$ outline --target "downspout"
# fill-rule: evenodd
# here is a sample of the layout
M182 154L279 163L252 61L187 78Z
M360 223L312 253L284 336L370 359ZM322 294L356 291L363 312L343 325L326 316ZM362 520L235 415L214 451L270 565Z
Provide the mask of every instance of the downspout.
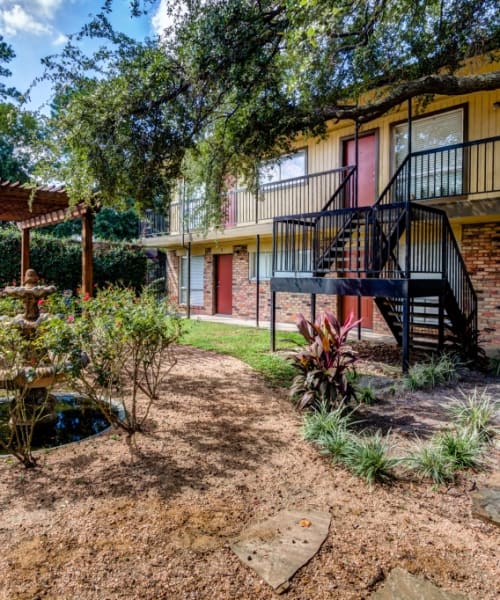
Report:
M260 313L259 308L260 286L260 236L261 235L257 234L256 239L256 327L259 328L259 321Z
M359 200L358 196L359 192L359 134L360 124L358 120L356 120L355 125L355 167L356 167L354 199L356 209L359 205ZM357 334L358 340L361 340L361 312L362 304L360 294L357 297L357 318L359 321L357 328ZM358 261L359 259L359 236L358 238Z
M191 296L190 292L191 282L191 242L188 242L188 254L187 277L187 318L190 319L191 315L191 304L190 300L191 300L190 296Z
M183 180L183 188L181 198L180 223L181 227L182 241L182 246L185 250L187 248L187 288L186 292L187 314L187 318L190 319L191 317L191 304L190 300L191 276L191 241L188 242L187 247L185 242L185 197L186 189L185 180Z
M411 275L411 202L412 152L412 101L410 97L408 100L408 158L407 181L407 187L405 205L405 229L406 233L405 254L405 276L406 282L403 306L402 356L402 362L403 372L407 372L409 368L410 344L410 311L409 282Z

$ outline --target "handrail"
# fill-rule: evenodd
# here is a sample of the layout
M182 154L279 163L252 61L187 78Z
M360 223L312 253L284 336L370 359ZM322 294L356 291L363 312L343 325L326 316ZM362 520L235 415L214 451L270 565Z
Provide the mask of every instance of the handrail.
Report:
M339 198L342 191L351 183L351 179L355 176L357 170L357 166L350 166L346 167L343 167L348 173L347 177L343 181L326 204L324 206L322 210L325 211L329 210L329 207ZM353 197L355 205L357 203L357 199ZM354 197L355 193L353 189L352 196Z
M395 172L375 203L374 206L377 206L381 204L384 204L383 199L390 190L397 180L398 180L401 173L406 167L410 157L408 154Z
M424 200L489 193L500 191L500 181L498 164L500 153L500 135L486 138L417 151L406 156L378 198L376 205L391 203L395 199L403 199L407 201Z

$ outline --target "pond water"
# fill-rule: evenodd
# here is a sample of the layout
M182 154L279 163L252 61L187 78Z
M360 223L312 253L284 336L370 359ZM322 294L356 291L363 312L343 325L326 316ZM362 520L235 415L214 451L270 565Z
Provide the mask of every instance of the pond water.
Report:
M83 397L72 394L57 393L53 395L56 400L53 412L50 416L35 425L32 448L37 449L50 448L84 439L102 432L111 426L108 421L103 415L99 408L91 405ZM0 440L7 441L10 435L9 419L10 415L10 402L4 398L0 403ZM0 454L7 454L4 450L0 447Z

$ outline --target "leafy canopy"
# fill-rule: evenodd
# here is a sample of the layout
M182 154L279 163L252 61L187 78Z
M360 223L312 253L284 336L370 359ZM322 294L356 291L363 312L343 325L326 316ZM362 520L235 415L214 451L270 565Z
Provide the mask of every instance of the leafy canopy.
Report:
M108 17L116 3L106 0L101 11L68 45L61 56L46 58L47 75L55 84L61 102L52 123L55 143L48 164L56 164L59 178L69 183L70 191L80 199L89 197L98 188L103 202L112 205L132 199L141 207L163 206L173 200L178 179L184 176L203 185L216 217L222 191L228 182L227 173L237 173L250 181L255 178L257 163L286 151L294 135L325 133L325 119L350 118L363 122L377 117L408 98L436 93L455 94L500 87L500 71L479 75L456 76L465 59L479 54L497 59L500 46L500 19L495 0L258 0L190 0L181 5L177 0L164 2L171 24L161 37L138 42L112 30ZM84 56L78 48L78 40L86 36L103 40L104 46L92 56ZM147 12L153 3L147 0L131 2L132 14Z

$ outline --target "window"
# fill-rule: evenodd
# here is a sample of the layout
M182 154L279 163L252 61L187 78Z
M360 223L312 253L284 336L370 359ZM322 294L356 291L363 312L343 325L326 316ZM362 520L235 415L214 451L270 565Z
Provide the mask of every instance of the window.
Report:
M276 276L286 276L292 274L299 276L309 276L313 269L311 264L312 258L312 254L310 250L300 250L292 253L278 252L276 259ZM259 280L268 280L273 276L272 269L272 252L260 252L259 259ZM255 280L257 273L257 260L256 253L252 252L249 258L249 280Z
M463 182L463 152L461 148L446 149L442 147L463 143L463 122L464 118L463 109L451 111L415 120L412 124L412 153L417 153L442 148L442 151L428 152L413 157L411 166L412 172L412 193L416 199L434 198L461 194ZM403 123L394 127L394 136L393 143L396 170L406 157L408 152L408 123Z
M269 280L272 276L272 252L259 252L259 278L262 282L262 280ZM254 281L257 277L257 256L256 252L251 252L249 256L249 279Z
M196 306L203 306L204 272L204 256L191 256L190 279L190 304ZM180 291L179 298L180 304L187 304L188 274L188 256L182 256L180 262Z
M259 172L260 182L261 185L275 184L287 180L305 176L307 173L307 153L305 149L281 157L277 160L267 162L261 165Z

